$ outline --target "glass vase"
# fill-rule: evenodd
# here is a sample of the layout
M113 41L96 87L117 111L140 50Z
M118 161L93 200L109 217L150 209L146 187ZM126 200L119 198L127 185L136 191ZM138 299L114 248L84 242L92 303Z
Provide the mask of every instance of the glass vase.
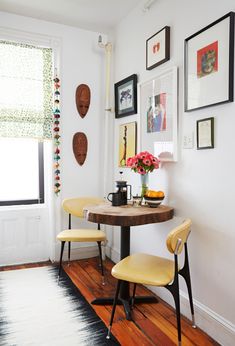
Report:
M141 201L143 201L144 196L146 193L148 189L149 175L147 172L146 174L144 174L140 175L141 181Z

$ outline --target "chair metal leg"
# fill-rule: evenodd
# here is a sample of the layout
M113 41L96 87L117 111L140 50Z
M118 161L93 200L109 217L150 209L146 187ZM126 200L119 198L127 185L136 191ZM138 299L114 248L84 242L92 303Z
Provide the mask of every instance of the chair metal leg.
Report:
M63 241L61 242L61 246L60 261L59 267L58 278L58 282L60 277L62 267L62 263L63 253L64 249L65 241Z
M138 284L134 283L133 294L131 300L131 309L133 309L135 296L136 291L136 287L137 285Z
M70 265L70 261L71 251L71 243L69 240L68 245L68 267Z
M177 325L178 337L178 346L181 346L181 324L180 305L179 285L178 260L177 252L174 253L174 254L174 269L175 271L174 280L172 284L164 286L171 292L171 293L173 296L175 304L176 310Z
M192 327L195 328L196 328L194 313L194 309L193 302L192 293L191 282L189 264L188 257L187 244L185 244L185 262L183 267L179 272L179 273L184 279L185 280L188 291L190 307L191 311L192 319Z
M97 241L99 251L100 263L101 267L102 281L102 285L105 285L104 274L103 262L102 258L102 254L101 241Z
M113 304L111 315L110 321L108 329L108 333L106 337L106 339L110 339L111 330L114 317L115 312L118 299L119 292L120 288L120 286L122 282L121 280L118 280L117 285L116 291L114 299Z
M175 278L173 285L165 286L172 294L174 299L176 310L177 325L178 337L178 346L181 346L181 323L180 306L180 300L179 291L179 287L178 274Z

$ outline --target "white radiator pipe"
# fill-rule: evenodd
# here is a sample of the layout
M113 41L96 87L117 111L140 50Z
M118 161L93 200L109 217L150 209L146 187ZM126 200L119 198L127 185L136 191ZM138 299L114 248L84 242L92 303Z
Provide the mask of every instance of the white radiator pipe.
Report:
M103 175L103 196L106 197L110 191L108 191L107 184L109 177L108 178L109 149L110 145L109 144L109 127L111 119L112 119L110 114L112 110L111 111L110 100L110 86L111 66L112 48L112 44L109 42L105 44L102 43L102 37L100 34L98 40L98 45L99 47L104 49L105 51L105 101L104 124L104 139L103 143L104 147L104 152ZM113 238L112 231L111 234L111 239L109 239L109 247L112 247Z

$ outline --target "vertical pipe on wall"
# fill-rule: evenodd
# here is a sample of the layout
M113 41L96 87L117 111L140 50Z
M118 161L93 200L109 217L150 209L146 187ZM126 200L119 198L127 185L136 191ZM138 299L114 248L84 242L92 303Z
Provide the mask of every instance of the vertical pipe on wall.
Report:
M99 35L98 42L99 47L104 48L105 54L105 101L104 124L104 132L103 147L104 145L103 151L104 155L103 170L103 189L102 187L103 196L106 197L109 191L108 184L110 178L109 171L109 158L110 152L109 147L110 133L111 119L110 115L111 111L110 100L110 86L111 68L112 48L112 44L109 42L105 44L102 43L102 37L103 36ZM112 230L109 234L109 247L111 251L113 240ZM111 258L111 252L109 255ZM105 229L107 229L106 227L105 225ZM104 250L102 253L104 254Z
M112 47L111 43L107 43L105 46L105 57L106 75L105 96L105 110L104 129L105 133L104 140L104 171L103 184L103 188L104 196L107 196L108 192L107 190L108 172L108 165L109 149L108 151L109 145L109 122L111 109L110 106L110 81L111 65L111 61Z

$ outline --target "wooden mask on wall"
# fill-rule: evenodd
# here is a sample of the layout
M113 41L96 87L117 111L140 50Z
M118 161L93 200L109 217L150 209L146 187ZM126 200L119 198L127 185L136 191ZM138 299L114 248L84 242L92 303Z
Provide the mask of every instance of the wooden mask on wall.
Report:
M85 84L81 84L77 87L76 92L76 105L79 115L83 118L85 117L88 111L90 104L90 97L91 95L89 86Z
M87 138L85 134L81 132L78 132L74 134L73 139L73 149L74 155L78 164L82 166L84 163L86 159L88 147L88 142Z

